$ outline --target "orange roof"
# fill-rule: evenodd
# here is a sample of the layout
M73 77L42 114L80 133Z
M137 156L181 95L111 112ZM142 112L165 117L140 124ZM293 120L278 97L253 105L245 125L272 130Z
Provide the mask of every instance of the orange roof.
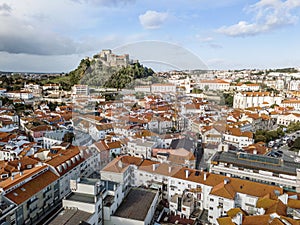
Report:
M109 148L107 144L103 141L102 140L98 142L95 142L94 144L101 153L101 151L105 151L109 150Z
M18 205L24 202L30 198L34 195L41 191L46 187L59 178L59 177L49 170L26 183L14 190L5 195L5 196Z
M233 221L232 223L232 219L229 217L221 217L223 218L218 218L217 220L219 225L236 225Z
M153 164L157 164L157 162L154 162L150 160L145 160L141 158L130 156L120 156L122 157L118 157L113 160L102 169L104 171L108 171L117 173L121 173L126 170L129 165L144 166L148 166Z
M288 199L288 205L287 203L288 207L296 209L300 209L300 200L296 199Z
M227 211L227 215L232 218L234 218L238 213L242 213L244 217L246 214L242 209L238 208L233 208Z
M245 216L243 220L243 225L257 225L255 224L264 225L269 225L270 216L268 215L261 215L257 216Z
M235 197L236 192L233 188L230 183L224 184L226 183L222 182L221 183L213 187L213 188L210 193L210 194L222 197L233 200Z
M117 141L113 142L107 143L108 147L111 149L121 148L121 142L120 141Z
M209 173L205 173L208 175L206 175L207 179L205 180L204 181L204 176L205 172L200 172L199 176L196 176L196 172L197 170L185 168L182 168L174 175L172 177L198 183L202 183L213 187L221 183L222 182L223 183L225 178L228 179L230 184L236 192L247 194L253 196L261 197L266 195L269 194L274 195L274 191L277 190L282 194L283 193L283 189L279 187L259 183L241 179L235 178L231 178L221 175ZM188 178L186 178L186 170L188 170L189 174Z
M14 176L14 180L9 179L11 178L5 180L1 182L0 183L0 188L3 188L1 189L6 190L20 182L23 181L28 178L34 174L35 174L45 169L48 166L44 165L46 166L40 166L32 168L33 169L25 170L23 173L23 175L18 174Z
M221 79L214 79L212 80L201 80L200 83L211 83L226 84L230 84L230 83L225 81Z

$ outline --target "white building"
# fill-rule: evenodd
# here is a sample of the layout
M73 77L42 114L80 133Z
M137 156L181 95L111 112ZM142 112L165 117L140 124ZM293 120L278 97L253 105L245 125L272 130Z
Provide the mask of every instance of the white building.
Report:
M232 87L237 91L259 91L260 87L260 85L258 84L244 84L240 83L235 86Z
M133 188L129 192L115 213L111 217L111 224L134 225L146 225L151 224L152 219L154 215L158 201L158 191L152 190L151 189Z
M53 146L55 145L59 145L63 142L65 134L69 131L66 130L58 130L54 131L50 131L45 133L43 137L43 144L44 148L49 149Z
M288 85L288 89L291 91L299 91L300 89L300 80L291 80Z
M300 113L287 113L285 114L279 115L277 118L277 124L280 125L288 126L291 122L300 122Z
M226 81L219 79L216 79L212 80L201 80L197 86L199 89L206 90L215 90L220 91L229 90L230 88L230 83Z
M287 190L296 192L300 192L300 175L297 162L287 162L279 158L274 158L263 155L250 154L246 153L239 153L224 151L219 151L212 158L210 166L210 170L212 173L225 175L229 177L237 177L258 182L282 187Z
M168 83L162 83L160 84L152 84L151 87L151 92L155 94L156 93L176 93L176 85Z
M144 138L142 139L136 139L128 142L127 151L127 153L131 155L132 156L141 157L147 159L151 158L153 149L156 145L156 143L151 141L145 140Z
M137 92L150 93L151 91L151 87L149 86L137 86L134 88L135 92Z
M26 91L13 91L9 92L6 92L5 94L8 98L17 99L28 100L33 99L33 95L32 92Z
M289 99L285 100L284 99L280 105L282 107L291 107L295 110L296 110L300 111L300 100L294 99L287 100Z
M234 95L233 106L233 108L238 108L243 109L253 107L269 107L274 104L280 105L282 101L282 96L276 95L272 93L268 92L239 92Z
M85 96L89 95L89 89L88 85L74 85L72 88L72 94L78 96Z
M50 225L54 225L61 224L59 225L70 224L74 224L78 223L78 219L87 223L95 225L103 225L103 221L102 200L103 202L102 196L105 191L105 186L101 185L100 180L96 179L83 178L79 178L74 180L70 180L70 185L72 192L62 201L64 210L52 221L51 220ZM64 224L63 221L67 221Z
M235 146L239 148L247 147L248 146L254 143L253 134L252 132L247 131L243 132L238 128L229 128L223 135L223 139L225 143L234 145Z

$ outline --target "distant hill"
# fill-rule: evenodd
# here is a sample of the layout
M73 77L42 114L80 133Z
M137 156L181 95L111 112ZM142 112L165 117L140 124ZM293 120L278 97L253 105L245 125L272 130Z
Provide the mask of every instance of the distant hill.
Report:
M78 84L85 84L91 86L103 87L116 88L120 89L123 88L128 87L128 84L133 82L137 79L147 78L154 75L154 71L150 68L142 66L139 62L135 62L127 63L121 66L110 63L103 59L98 56L100 55L96 55L92 58L86 58L81 60L77 68L69 73L65 76L52 79L45 82L46 83L59 83L65 90L70 90L73 85Z

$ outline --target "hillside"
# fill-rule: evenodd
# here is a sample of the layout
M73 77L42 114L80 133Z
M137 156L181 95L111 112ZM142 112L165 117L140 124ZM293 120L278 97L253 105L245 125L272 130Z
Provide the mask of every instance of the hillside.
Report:
M138 63L131 64L125 67L110 66L106 63L100 59L95 57L91 58L82 59L80 63L76 69L68 73L66 76L54 78L46 81L43 83L57 83L61 85L65 90L70 90L73 85L78 84L85 84L93 87L97 86L98 87L121 88L128 87L128 85L138 79L153 77L154 72L152 69L145 67Z
M135 80L151 77L154 75L154 71L150 68L148 68L143 66L139 63L135 63L126 67L123 67L118 71L112 74L109 78L104 84L105 87L112 88L116 88L120 89L125 88L131 88L134 83Z

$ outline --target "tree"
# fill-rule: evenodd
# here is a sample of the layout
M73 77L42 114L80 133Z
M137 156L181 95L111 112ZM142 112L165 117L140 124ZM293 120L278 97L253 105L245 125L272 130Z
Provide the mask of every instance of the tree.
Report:
M267 140L267 138L263 135L257 135L255 136L255 140L256 144L258 142L266 142Z
M291 133L296 131L299 130L300 130L300 122L299 121L297 122L293 122L288 125L287 129L287 133Z
M298 137L294 142L292 146L292 149L295 150L299 150L300 148L300 138Z
M205 84L204 89L206 92L209 90L209 86L207 85L206 86Z

